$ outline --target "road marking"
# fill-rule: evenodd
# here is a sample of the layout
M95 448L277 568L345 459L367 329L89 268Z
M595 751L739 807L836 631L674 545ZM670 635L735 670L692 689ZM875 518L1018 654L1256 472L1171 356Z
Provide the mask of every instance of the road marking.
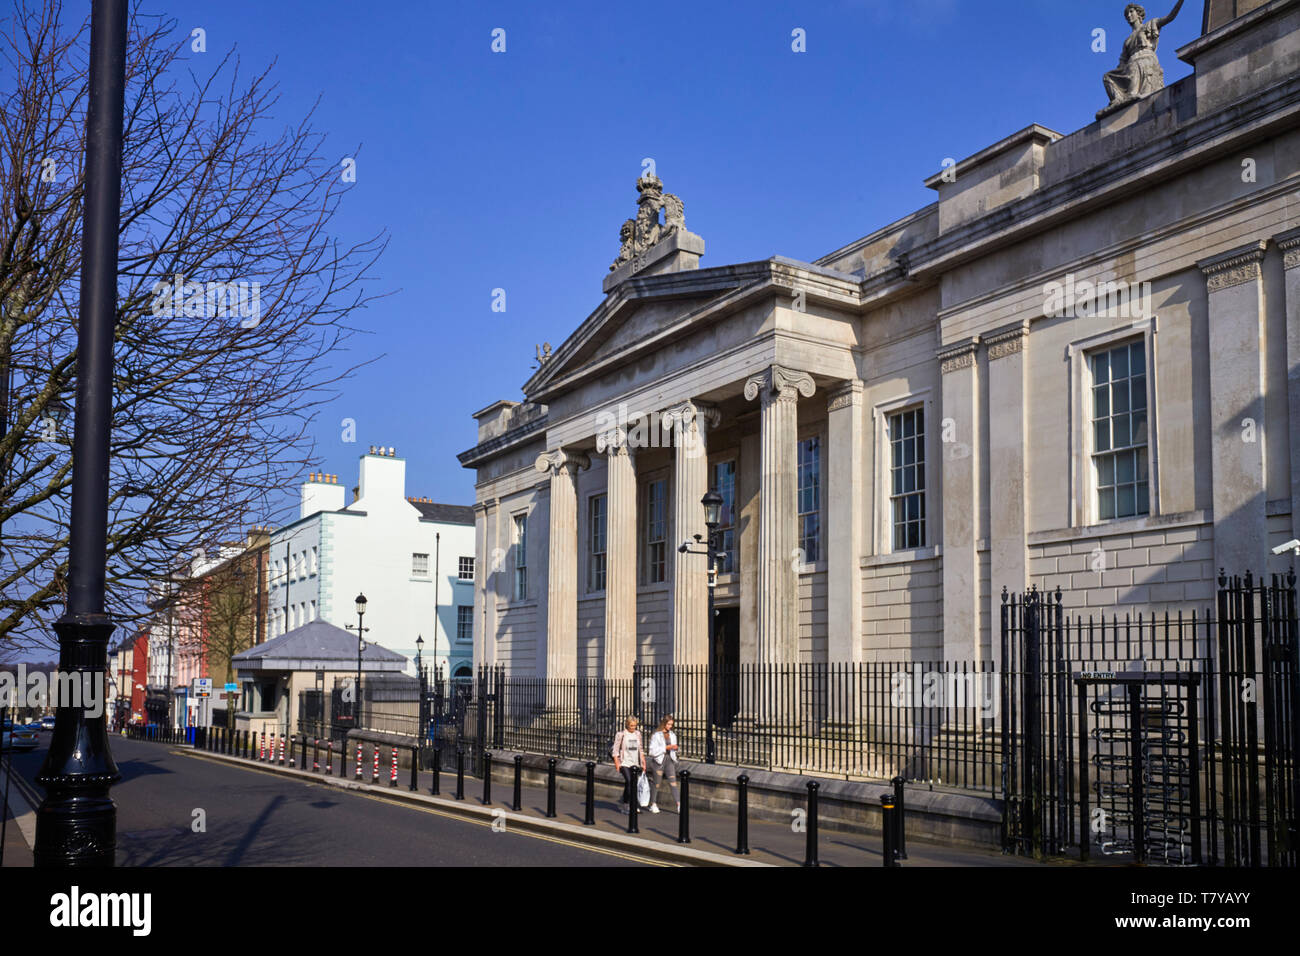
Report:
M245 770L261 771L265 774L327 790L333 793L342 791L397 807L433 814L451 820L491 828L491 821L480 821L461 815L390 799L384 796L349 787L328 786L322 781L289 777L254 764L234 763L222 760L210 762ZM521 830L513 830L515 834L648 865L664 867L678 867L684 865L644 857ZM169 750L172 755L204 758L203 753L185 750Z

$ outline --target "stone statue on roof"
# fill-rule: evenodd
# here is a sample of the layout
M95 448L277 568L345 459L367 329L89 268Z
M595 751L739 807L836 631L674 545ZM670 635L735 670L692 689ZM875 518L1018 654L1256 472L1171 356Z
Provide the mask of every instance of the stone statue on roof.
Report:
M1176 18L1185 0L1178 0L1173 10L1164 17L1146 20L1146 10L1138 4L1130 2L1123 12L1132 29L1132 33L1124 41L1118 66L1104 75L1103 81L1110 103L1096 114L1098 119L1128 104L1165 88L1164 75L1157 54L1160 31Z

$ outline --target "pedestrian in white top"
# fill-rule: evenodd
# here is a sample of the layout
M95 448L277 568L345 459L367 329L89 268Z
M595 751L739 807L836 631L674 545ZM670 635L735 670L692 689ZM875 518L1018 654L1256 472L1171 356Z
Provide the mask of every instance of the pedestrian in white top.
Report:
M675 718L670 714L663 717L656 731L651 737L649 743L651 783L651 802L649 808L650 813L658 813L657 796L661 782L666 778L669 782L670 790L679 813L681 808L679 791L677 781L678 743L673 728Z
M623 804L637 798L632 783L632 767L639 765L642 773L646 771L646 764L641 735L638 729L639 724L635 717L628 717L625 722L625 728L616 735L612 750L615 765L626 781L623 795L619 802Z

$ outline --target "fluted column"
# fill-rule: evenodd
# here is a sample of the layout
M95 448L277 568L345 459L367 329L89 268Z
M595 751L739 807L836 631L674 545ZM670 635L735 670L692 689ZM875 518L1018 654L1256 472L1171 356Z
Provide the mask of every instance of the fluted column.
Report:
M745 399L761 401L760 430L761 441L757 662L762 665L783 665L795 663L798 658L797 575L795 569L797 542L797 402L800 395L811 398L816 388L810 375L775 365L747 380L744 390Z
M982 439L979 430L980 371L977 356L978 341L974 339L944 347L939 354L942 379L942 416L953 420L958 441L944 444L941 485L942 494L943 655L947 661L967 661L976 659L979 648L980 617L979 610L979 562L977 547L981 492L980 484Z
M586 456L557 449L540 455L535 463L536 470L550 474L550 520L548 536L548 589L546 659L546 677L553 679L576 679L577 645L577 507L576 472L590 464Z
M706 531L701 500L708 489L707 456L707 429L719 421L716 409L688 401L668 409L664 416L672 423L675 459L674 516L677 540L683 541ZM675 552L673 612L673 665L678 666L703 666L708 660L707 582L708 578L707 558L697 554Z
M631 680L636 654L636 477L626 431L616 427L598 435L596 449L607 456L607 481L605 627L603 654L603 675L606 679Z
M1300 229L1294 229L1273 237L1283 255L1285 289L1287 390L1289 414L1289 439L1285 445L1290 461L1290 488L1292 537L1300 538Z

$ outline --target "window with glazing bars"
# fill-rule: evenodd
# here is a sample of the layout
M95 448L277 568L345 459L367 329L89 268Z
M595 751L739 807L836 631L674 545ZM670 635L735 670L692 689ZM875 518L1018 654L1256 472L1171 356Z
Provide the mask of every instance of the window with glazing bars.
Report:
M1092 454L1097 500L1097 519L1104 520L1149 514L1147 388L1144 340L1138 339L1090 355L1092 382Z
M918 407L890 414L888 421L888 435L890 446L892 545L894 551L910 550L924 547L926 540L926 489L923 409Z

